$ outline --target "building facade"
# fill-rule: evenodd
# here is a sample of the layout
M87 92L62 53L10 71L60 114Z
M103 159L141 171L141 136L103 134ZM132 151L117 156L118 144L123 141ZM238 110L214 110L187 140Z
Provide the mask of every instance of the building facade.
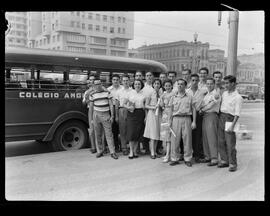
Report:
M222 72L224 77L225 75L226 77L227 62L226 58L224 56L226 51L218 49L208 50L208 67L210 76L213 72L218 71Z
M262 86L264 85L264 67L251 63L243 63L245 64L240 64L237 69L237 81L240 82L251 82L256 83Z
M23 23L20 23L24 31L23 46L27 46L31 48L35 48L61 50L75 52L85 52L95 54L118 56L128 57L128 43L134 36L134 12L107 12L97 11L93 12L89 11L51 12L27 12L19 13L11 12L7 14L7 19L12 21L11 24L13 25L13 19L17 20L23 16ZM13 31L7 38L7 41L14 41L14 34L19 34ZM14 26L17 27L17 22ZM19 44L16 42L15 46ZM20 30L17 28L15 31Z
M198 73L198 69L202 67L207 67L207 59L209 47L209 43L205 43L197 42L198 43L183 41L174 42L161 44L157 44L146 46L147 45L137 48L138 52L137 57L140 58L153 60L161 62L167 66L168 70L172 70L177 72L177 76L181 76L182 70L186 68L192 69L192 72L197 71Z
M5 46L9 46L26 47L27 45L27 29L28 31L27 24L27 13L25 12L6 12L6 18L8 21L11 27L9 32L5 38Z

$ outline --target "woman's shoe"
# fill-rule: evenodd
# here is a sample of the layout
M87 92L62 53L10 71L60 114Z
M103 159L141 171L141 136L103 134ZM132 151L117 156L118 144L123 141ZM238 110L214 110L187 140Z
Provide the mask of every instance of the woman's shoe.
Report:
M129 159L133 159L135 157L133 156L128 156Z
M156 159L156 156L154 155L149 156L152 158L150 159Z
M169 162L169 158L164 158L163 161L165 163Z

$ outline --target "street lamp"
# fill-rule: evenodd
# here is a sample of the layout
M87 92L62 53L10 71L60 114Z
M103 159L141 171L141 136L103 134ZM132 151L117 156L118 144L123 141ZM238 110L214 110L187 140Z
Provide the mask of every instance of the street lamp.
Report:
M193 57L192 68L194 73L197 73L197 44L198 34L195 32L193 36L194 36L194 42L193 53Z

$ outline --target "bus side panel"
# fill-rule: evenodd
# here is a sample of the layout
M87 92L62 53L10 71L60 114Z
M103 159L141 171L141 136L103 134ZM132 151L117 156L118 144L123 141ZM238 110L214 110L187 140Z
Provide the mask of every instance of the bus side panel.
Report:
M82 103L81 98L77 98L64 97L64 95L68 96L72 95L70 92L66 93L56 92L59 94L54 94L54 92L40 92L30 91L28 92L16 90L5 90L5 134L6 138L10 140L12 138L18 140L33 139L40 138L38 139L44 138L48 131L52 126L56 119L64 113L71 111L76 111L84 113L87 117L87 108ZM40 95L40 98L37 97ZM74 96L73 92L72 96Z

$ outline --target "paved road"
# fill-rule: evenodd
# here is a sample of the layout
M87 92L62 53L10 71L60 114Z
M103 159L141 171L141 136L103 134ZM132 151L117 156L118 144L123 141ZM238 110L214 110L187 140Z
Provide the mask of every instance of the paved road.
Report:
M172 167L167 164L162 163L160 159L153 160L146 156L131 160L123 156L116 160L111 159L108 155L98 159L86 149L69 152L54 152L28 155L11 157L6 157L6 199L11 200L93 200L103 201L105 200L114 201L138 201L144 201L149 200L154 201L181 200L264 200L264 112L263 105L246 105L245 103L240 123L248 125L248 129L253 130L254 134L252 140L238 140L237 144L238 156L238 171L233 173L228 172L227 168L223 169L219 169L215 167L208 167L204 164L195 164L190 168L182 164Z

